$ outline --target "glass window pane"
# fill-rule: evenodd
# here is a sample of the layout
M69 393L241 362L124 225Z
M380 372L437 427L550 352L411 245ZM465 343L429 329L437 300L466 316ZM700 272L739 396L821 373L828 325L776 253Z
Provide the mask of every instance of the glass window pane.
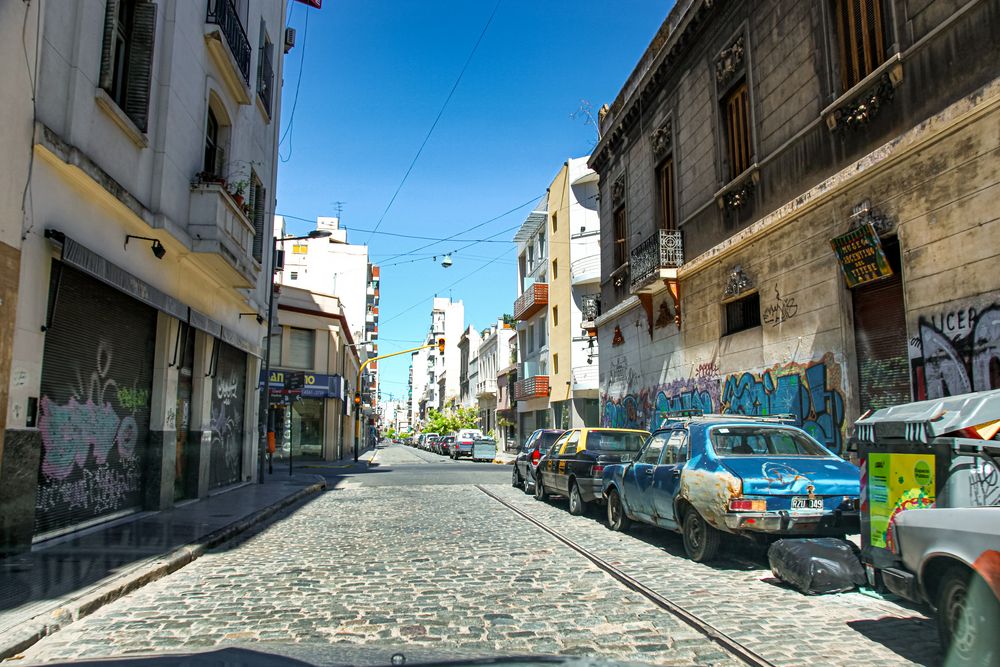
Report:
M639 459L639 463L646 463L655 465L658 461L666 441L665 435L657 435L652 437Z
M310 368L314 365L315 347L315 334L313 330L290 328L289 347L287 365L299 368Z

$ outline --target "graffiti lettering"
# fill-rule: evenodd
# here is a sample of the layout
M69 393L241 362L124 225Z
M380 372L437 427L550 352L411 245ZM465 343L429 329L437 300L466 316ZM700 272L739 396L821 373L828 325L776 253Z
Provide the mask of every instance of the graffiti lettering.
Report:
M27 385L29 380L29 376L26 370L22 369L14 369L11 373L11 382L12 386L19 387Z
M918 400L950 396L977 391L1000 388L1000 305L995 304L980 312L970 309L919 321L920 350L917 357L913 359L915 394ZM960 332L949 339L947 334L949 322L952 326L950 330ZM947 327L942 329L934 323Z
M709 413L715 411L719 392L719 383L717 379L705 379L697 378L676 380L641 392L637 395L628 394L617 400L605 397L601 421L603 426L619 428L639 428L652 430L659 427L663 419L673 411L696 409Z
M149 404L149 391L145 389L138 389L123 387L117 388L117 397L119 405L124 409L134 411L144 408Z
M764 322L772 326L776 326L794 317L797 313L798 307L793 296L783 300L775 284L776 303L769 306L764 310L763 317Z
M229 405L233 399L237 397L238 389L238 379L234 373L229 379L218 379L216 382L216 396L221 400L224 405Z
M994 463L985 459L977 459L974 467L970 472L970 494L973 506L995 506L1000 505L1000 473Z
M105 465L83 469L81 479L61 484L39 486L36 504L40 510L45 511L58 507L66 506L71 509L85 509L96 514L114 510L126 504L126 499L133 495L140 484L140 471L135 459L126 459L118 466Z
M713 361L700 364L695 368L695 377L702 380L717 379L720 374L720 370L716 362Z

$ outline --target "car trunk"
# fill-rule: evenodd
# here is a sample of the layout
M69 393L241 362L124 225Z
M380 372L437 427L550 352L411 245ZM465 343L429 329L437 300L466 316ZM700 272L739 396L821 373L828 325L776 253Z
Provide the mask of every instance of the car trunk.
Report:
M860 493L859 470L855 466L840 459L825 457L790 457L746 456L742 457L725 457L721 459L723 465L742 480L743 495L807 495L811 492L817 496L838 495L856 496Z

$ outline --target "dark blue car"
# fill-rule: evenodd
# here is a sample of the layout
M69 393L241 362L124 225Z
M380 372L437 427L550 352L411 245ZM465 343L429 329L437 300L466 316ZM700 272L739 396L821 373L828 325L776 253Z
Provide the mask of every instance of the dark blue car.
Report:
M681 532L688 557L698 561L709 561L717 552L722 532L749 536L794 535L841 535L858 532L859 470L819 444L803 430L776 420L708 416L676 421L653 433L632 461L606 466L603 471L602 492L607 503L608 525L613 530L625 530L633 520Z

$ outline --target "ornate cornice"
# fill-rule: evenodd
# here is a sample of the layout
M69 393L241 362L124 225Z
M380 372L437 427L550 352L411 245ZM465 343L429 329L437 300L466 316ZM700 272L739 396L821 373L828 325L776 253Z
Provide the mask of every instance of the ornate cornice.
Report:
M738 72L742 70L745 56L744 36L740 35L728 48L722 50L715 60L715 70L717 83L721 86L726 84Z
M654 156L658 158L669 152L672 146L672 118L667 118L658 128L651 132L649 138Z

